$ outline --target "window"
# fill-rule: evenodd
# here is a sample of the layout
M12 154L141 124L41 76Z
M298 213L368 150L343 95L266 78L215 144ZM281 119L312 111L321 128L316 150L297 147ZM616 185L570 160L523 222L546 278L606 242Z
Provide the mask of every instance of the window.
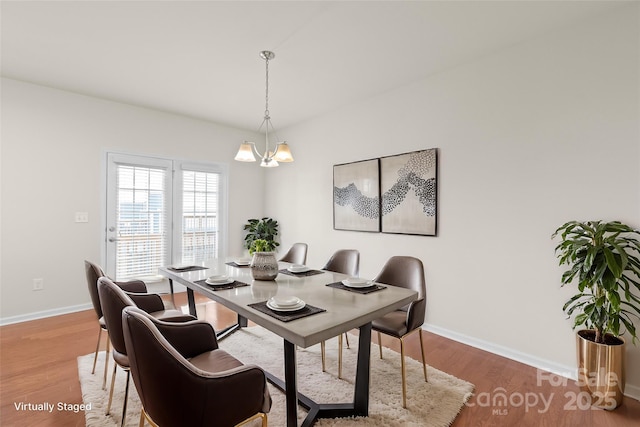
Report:
M156 276L158 267L175 263L196 264L224 253L226 231L225 202L226 168L222 165L188 163L176 160L144 157L113 153L107 153L107 172L106 259L105 268L107 273L118 280Z

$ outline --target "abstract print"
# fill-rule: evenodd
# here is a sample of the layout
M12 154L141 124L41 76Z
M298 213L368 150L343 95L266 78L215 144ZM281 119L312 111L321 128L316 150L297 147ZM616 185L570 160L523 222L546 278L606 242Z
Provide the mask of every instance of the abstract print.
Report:
M334 228L344 230L369 231L380 231L380 223L379 170L378 159L370 160L334 166L334 185L333 189L334 207Z
M380 158L381 187L382 195L381 201L382 223L382 232L429 235L436 235L436 172L437 168L436 149L429 149L415 152Z

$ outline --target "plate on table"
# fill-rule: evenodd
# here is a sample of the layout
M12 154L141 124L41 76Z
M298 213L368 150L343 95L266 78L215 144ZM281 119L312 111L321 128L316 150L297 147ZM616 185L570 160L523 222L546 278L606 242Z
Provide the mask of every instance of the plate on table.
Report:
M205 283L215 286L226 285L230 284L234 282L234 280L224 275L215 275L208 277L205 281Z
M178 271L188 270L189 269L193 267L193 265L182 264L178 264L170 267L173 268L171 269Z
M365 288L369 287L374 286L374 282L370 280L359 278L351 277L346 279L342 280L342 284L348 287L355 288Z
M306 303L300 299L296 297L272 297L266 303L267 307L275 311L279 311L283 312L294 311L300 310L306 306Z
M287 270L290 272L295 273L301 273L306 272L310 270L310 268L305 265L298 264L294 264L287 268Z
M250 265L251 261L251 259L249 258L239 258L235 260L235 263L240 266L246 266Z

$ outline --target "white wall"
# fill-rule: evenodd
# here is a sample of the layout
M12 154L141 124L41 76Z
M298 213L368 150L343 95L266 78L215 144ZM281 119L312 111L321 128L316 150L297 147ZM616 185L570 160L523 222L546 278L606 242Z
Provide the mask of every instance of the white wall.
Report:
M3 321L64 311L90 303L84 272L84 259L101 263L101 208L104 198L102 155L108 150L200 161L229 163L229 197L233 199L229 209L229 249L231 254L242 253L243 225L247 218L261 215L263 210L263 169L256 166L232 161L238 145L253 134L212 123L98 99L2 78L1 262L0 281L1 296L0 317ZM89 212L89 223L74 223L74 212ZM44 291L32 291L33 278L44 278Z
M428 328L546 369L575 372L575 345L571 325L560 308L574 290L560 288L561 268L557 265L551 233L567 220L620 220L640 229L639 13L637 3L592 22L586 22L488 56L286 130L296 162L269 172L266 213L281 221L284 247L294 241L309 242L309 263L320 267L337 248L358 248L361 252L361 276L373 278L389 256L401 254L419 257L427 267L428 305L426 320ZM439 147L438 238L341 231L332 230L332 165L433 147ZM640 348L628 345L628 392L640 399Z

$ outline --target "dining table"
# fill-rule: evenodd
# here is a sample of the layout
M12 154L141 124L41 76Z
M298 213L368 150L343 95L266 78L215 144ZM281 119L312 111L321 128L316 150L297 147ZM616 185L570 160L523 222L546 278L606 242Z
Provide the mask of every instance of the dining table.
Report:
M159 274L167 278L173 293L174 281L186 287L189 313L197 317L195 293L203 295L237 313L237 322L225 329L218 331L218 338L222 339L237 330L248 325L248 320L283 338L284 380L265 371L268 380L286 395L286 427L297 426L298 403L308 411L302 427L312 426L318 418L367 416L369 408L370 350L372 321L417 299L417 293L411 290L369 281L364 285L359 285L365 280L352 278L340 273L310 268L301 268L296 272L291 272L292 264L279 262L279 272L274 281L254 280L249 265L239 265L231 259L212 259L195 265L167 266L159 269ZM296 358L296 347L307 348L353 329L359 329L359 339L353 401L342 403L319 403L297 391ZM294 306L279 306L275 301L300 301Z

